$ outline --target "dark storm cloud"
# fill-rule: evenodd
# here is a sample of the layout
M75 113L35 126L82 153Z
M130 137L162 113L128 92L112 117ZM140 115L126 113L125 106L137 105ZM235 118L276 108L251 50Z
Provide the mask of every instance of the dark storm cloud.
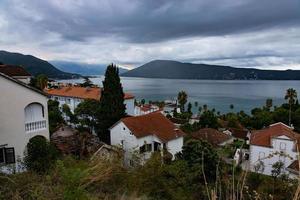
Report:
M38 20L28 18L26 22L41 29L60 34L64 39L75 41L84 41L90 38L107 36L118 37L134 43L149 43L172 39L196 36L212 36L238 33L282 26L298 26L300 18L300 1L296 0L198 0L177 0L169 1L159 0L151 1L147 0L115 1L37 1L31 0L29 4L23 5L25 10L26 8L34 10L33 14L38 13L40 19ZM18 19L24 21L24 16L20 15ZM18 18L18 13L14 17Z

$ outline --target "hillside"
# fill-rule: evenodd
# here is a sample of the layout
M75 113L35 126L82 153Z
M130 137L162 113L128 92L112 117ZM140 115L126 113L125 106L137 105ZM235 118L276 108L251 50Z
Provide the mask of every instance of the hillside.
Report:
M223 80L300 80L300 70L287 70L283 71L275 70L262 70L251 68L237 68L226 66L215 65L199 64L183 63L175 61L165 60L154 60L139 67L122 74L122 76L129 77L161 78L176 79L200 79Z
M48 61L62 71L66 71L83 75L102 75L104 74L107 67L107 65L103 64L92 64L76 62L64 61L53 60L55 61ZM120 72L120 74L123 73L127 72L128 70L123 68L119 68Z
M39 74L44 74L51 78L64 79L77 78L81 76L77 74L73 74L61 71L48 62L44 60L38 58L31 55L24 55L19 53L15 53L4 51L0 51L0 62L6 64L19 65L25 68L30 74L35 76Z

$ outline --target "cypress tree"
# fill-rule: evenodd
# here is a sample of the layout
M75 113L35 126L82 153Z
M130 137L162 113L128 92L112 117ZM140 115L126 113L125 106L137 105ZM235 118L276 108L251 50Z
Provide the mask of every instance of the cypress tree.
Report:
M125 113L126 107L124 103L124 94L119 75L119 69L113 63L106 68L105 78L103 82L103 87L101 96L100 101L99 110L97 115L98 121L98 135L101 140L109 144L110 144L110 137L109 128L115 123L127 114Z

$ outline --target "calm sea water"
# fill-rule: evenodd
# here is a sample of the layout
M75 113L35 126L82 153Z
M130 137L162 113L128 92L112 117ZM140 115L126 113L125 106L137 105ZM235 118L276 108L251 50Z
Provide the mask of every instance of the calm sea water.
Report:
M264 105L267 98L273 98L273 105L280 105L285 101L284 99L285 91L289 88L295 88L300 96L300 81L264 81L224 80L192 80L170 79L160 79L140 78L122 77L121 81L125 92L133 93L137 99L156 100L174 99L177 95L179 91L183 90L187 92L188 96L188 101L192 102L194 107L194 102L197 101L201 105L207 104L209 108L214 108L222 113L230 111L230 104L234 104L234 111L238 111L243 110L249 113L252 108L262 106ZM102 85L103 77L89 79L95 84ZM74 79L72 80L63 80L60 82L81 83L82 79ZM192 109L196 110L197 108Z

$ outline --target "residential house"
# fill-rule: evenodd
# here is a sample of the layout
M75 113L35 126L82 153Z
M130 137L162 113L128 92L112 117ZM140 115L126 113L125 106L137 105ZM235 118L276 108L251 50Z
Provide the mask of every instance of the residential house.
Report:
M250 166L251 170L262 174L271 175L272 167L273 164L279 161L284 162L284 168L283 172L288 174L292 175L287 168L293 163L298 160L298 156L297 149L299 149L300 135L292 130L294 129L280 122L271 125L266 128L261 130L255 131L251 134L250 143Z
M0 161L1 171L8 172L9 169L20 171L22 167L21 162L24 156L24 152L26 151L26 146L30 139L36 136L42 136L49 140L48 118L47 97L43 92L31 87L24 83L0 72L0 89L1 93L0 102Z
M134 115L137 116L143 115L158 111L160 110L159 106L151 104L143 104L135 106Z
M101 94L101 88L97 87L83 87L71 85L67 85L69 86L59 86L58 88L46 89L45 92L49 94L51 99L54 100L58 101L61 108L65 103L69 106L71 111L74 112L74 111L78 105L86 99L89 99L100 100ZM134 98L133 94L125 93L124 98L124 102L126 106L126 113L133 116L134 114Z
M28 84L30 83L31 75L31 74L26 71L23 67L15 65L0 65L0 73L6 74L6 75L23 82L23 83Z
M206 141L216 147L219 146L224 146L227 144L232 143L234 138L224 133L212 128L204 128L190 134L195 139L201 139Z
M235 138L236 139L242 140L246 141L247 144L249 144L249 141L251 133L250 131L246 129L234 128L229 128L226 130L222 132L226 134L227 134Z
M174 158L175 154L182 150L184 133L180 130L176 128L174 124L170 121L162 114L158 112L148 114L139 116L122 118L122 119L110 128L110 132L111 144L121 146L125 152L125 162L130 165L131 165L135 162L134 155L137 154L141 157L142 161L149 159L152 153L156 151L162 152L163 149L167 150Z

